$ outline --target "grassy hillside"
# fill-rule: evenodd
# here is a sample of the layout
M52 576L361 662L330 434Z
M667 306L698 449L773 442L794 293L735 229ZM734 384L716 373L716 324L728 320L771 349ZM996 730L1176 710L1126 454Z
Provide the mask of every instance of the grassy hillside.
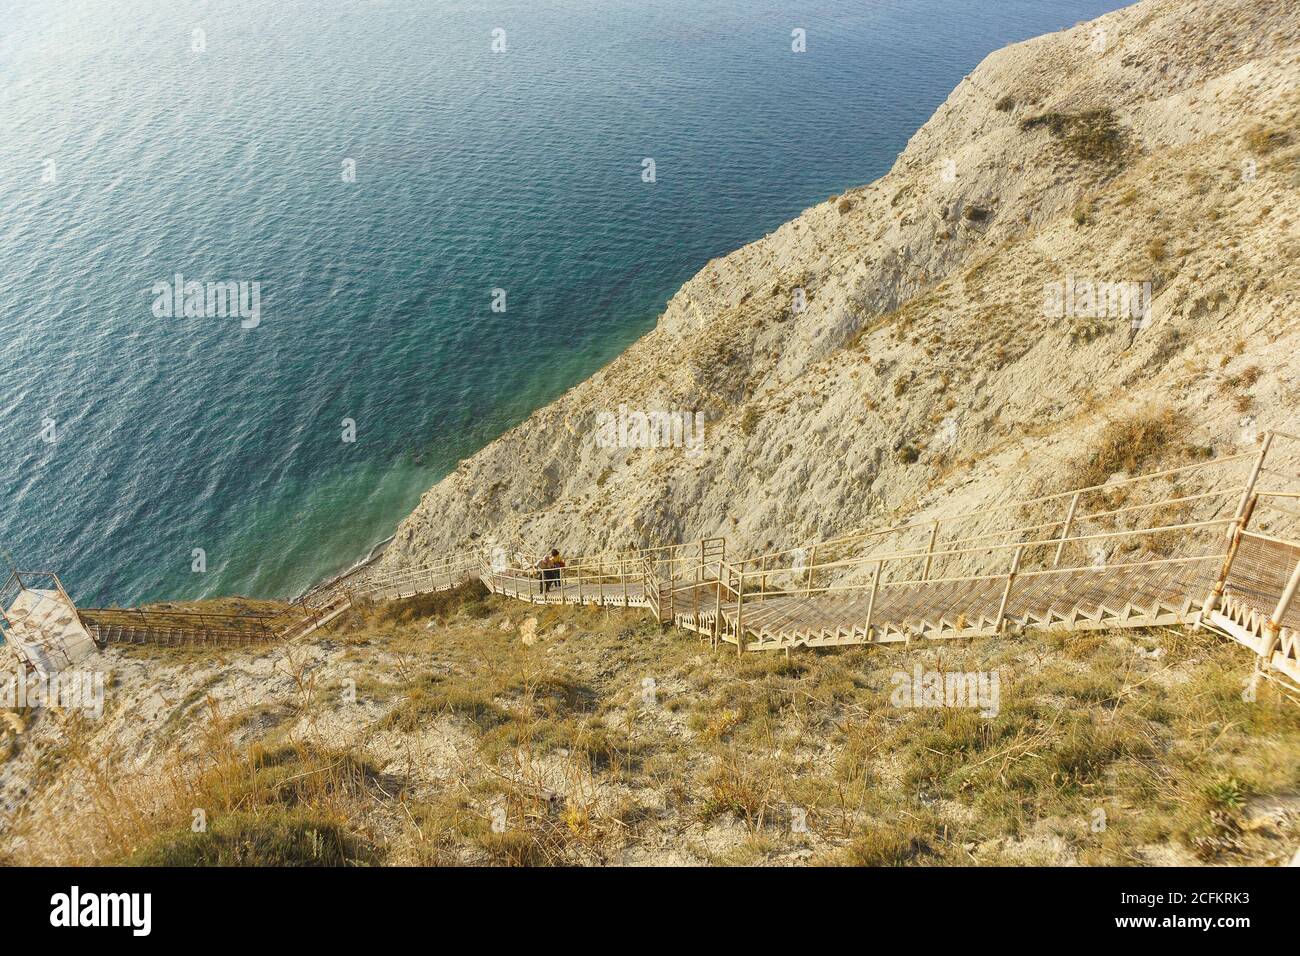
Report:
M131 649L118 651L109 718L98 723L44 715L7 762L27 762L28 799L0 836L0 851L8 861L152 864L683 864L1052 864L1281 863L1300 839L1300 712L1267 683L1245 699L1246 656L1212 635L1171 630L1067 635L1036 634L912 649L858 649L738 659L630 612L528 608L486 595L478 584L450 593L353 612L313 644L256 654ZM997 673L996 717L968 708L900 708L897 688L920 671ZM142 666L171 701L143 722L135 702L151 692L135 685Z

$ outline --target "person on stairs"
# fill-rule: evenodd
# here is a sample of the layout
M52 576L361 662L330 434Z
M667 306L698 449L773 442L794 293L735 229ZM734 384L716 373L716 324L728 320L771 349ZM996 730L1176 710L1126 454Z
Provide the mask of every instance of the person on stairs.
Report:
M541 571L541 586L543 595L553 587L560 587L562 569L566 566L561 557L558 549L552 549L549 555L543 558L538 566Z

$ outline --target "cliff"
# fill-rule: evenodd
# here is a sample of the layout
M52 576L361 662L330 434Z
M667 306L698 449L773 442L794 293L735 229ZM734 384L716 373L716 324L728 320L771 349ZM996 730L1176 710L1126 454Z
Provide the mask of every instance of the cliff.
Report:
M1300 15L1271 0L1149 0L1085 24L996 51L963 80L880 180L829 199L743 249L706 264L672 299L655 328L611 364L462 463L403 522L377 567L405 566L479 539L579 553L606 546L644 546L724 533L740 550L800 543L914 514L936 513L1064 485L1102 428L1155 410L1176 425L1139 462L1152 468L1192 447L1224 454L1250 446L1265 427L1295 428L1300 390L1289 371L1300 325L1296 319L1300 149ZM638 441L637 416L679 412L684 440L663 445L653 428Z

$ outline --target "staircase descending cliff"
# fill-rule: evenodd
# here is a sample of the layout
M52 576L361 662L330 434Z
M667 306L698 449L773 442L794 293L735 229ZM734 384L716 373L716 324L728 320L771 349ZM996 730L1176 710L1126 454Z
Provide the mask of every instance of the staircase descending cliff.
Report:
M714 646L730 645L742 652L986 636L1032 627L1076 630L1183 624L1211 628L1253 650L1260 673L1300 687L1300 542L1273 537L1253 529L1261 514L1297 515L1290 508L1300 493L1267 487L1272 484L1295 486L1300 475L1270 470L1268 454L1275 441L1300 441L1284 432L1272 432L1252 451L1037 498L890 527L759 555L731 557L723 537L647 549L602 552L571 559L553 581L543 580L535 555L496 548L464 552L423 569L344 580L308 599L383 599L449 588L476 577L494 593L535 604L588 605L645 608L659 620L701 634Z
M669 623L745 652L989 636L1031 628L1075 630L1184 624L1216 630L1253 651L1259 675L1300 687L1300 541L1276 537L1257 529L1267 513L1297 517L1298 491L1269 488L1270 483L1296 484L1299 475L1270 470L1268 454L1276 441L1300 441L1284 432L1269 432L1257 450L1041 497L889 527L758 555L731 557L723 537L653 548L609 551L570 559L562 569L543 575L535 553L484 546L441 558L422 567L384 573L366 569L336 579L271 613L221 614L141 609L83 609L74 612L85 631L99 642L242 644L300 639L360 602L391 600L451 589L476 578L494 593L533 604L584 605L644 608L662 623ZM33 637L28 595L5 611L6 634L27 635L26 645L44 647L44 667L57 655L59 639Z

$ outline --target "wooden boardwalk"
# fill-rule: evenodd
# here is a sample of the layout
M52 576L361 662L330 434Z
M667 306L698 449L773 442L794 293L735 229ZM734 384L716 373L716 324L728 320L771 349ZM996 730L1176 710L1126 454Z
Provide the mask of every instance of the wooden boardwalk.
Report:
M1181 564L1072 570L1057 573L1022 576L1008 595L1005 576L968 581L928 581L881 585L873 598L869 592L753 599L745 610L739 601L723 602L719 640L735 645L742 637L748 651L871 643L907 643L915 639L981 637L1025 627L1058 627L1071 630L1192 623L1223 559L1215 555ZM710 604L698 618L692 611L675 615L683 627L707 633L715 627L716 612Z
M1180 485L1198 465L1128 480L1119 494L1113 483L1049 497L1069 502L1061 518L1002 531L939 539L940 524L988 514L973 513L730 562L716 540L677 547L669 555L623 554L576 559L564 570L562 582L543 592L538 572L519 567L484 571L480 579L493 592L535 604L588 604L647 608L656 618L745 652L989 636L1032 628L1072 630L1183 625L1213 628L1255 651L1261 670L1300 686L1300 599L1293 600L1300 576L1300 544L1247 531L1261 498L1298 498L1294 493L1260 491L1256 485L1267 449L1267 441L1246 483L1189 495ZM919 527L926 532L920 539L843 559L843 546ZM1135 504L1129 501L1131 487L1149 479L1168 478L1172 491ZM1090 494L1112 506L1088 511L1079 505ZM833 560L817 565L818 548L834 551ZM782 565L782 557L798 552L801 563ZM1044 500L1003 506L1006 510L1041 504ZM1009 568L992 571L1010 556Z
M644 583L641 579L629 580L627 576L581 581L572 577L549 583L544 591L540 575L517 571L489 571L478 576L483 584L495 593L534 604L549 605L592 605L610 607L647 607Z
M1264 672L1284 675L1293 685L1300 686L1300 600L1295 599L1295 590L1300 581L1300 543L1292 543L1257 535L1245 534L1227 580L1219 607L1208 612L1205 624L1227 634L1259 655ZM1290 587L1291 600L1283 598Z
M1299 439L1283 433L1268 433L1260 450L971 512L940 516L760 555L732 558L722 537L649 549L611 551L570 559L556 580L543 581L534 556L517 549L513 565L501 548L475 548L411 569L385 573L354 571L315 589L275 615L212 615L132 609L86 609L76 613L97 642L240 644L297 640L328 623L357 603L399 599L451 589L476 578L493 593L537 605L587 605L645 609L658 620L706 636L714 647L733 646L737 653L988 636L1038 627L1073 630L1182 624L1212 628L1255 652L1258 672L1300 685L1300 541L1262 534L1250 525L1257 509L1300 517L1300 492L1261 489L1266 457L1274 438ZM1232 470L1240 466L1250 471L1243 481ZM27 620L16 611L8 627ZM1188 489L1194 478L1207 490Z
M869 643L907 642L913 639L988 636L1010 627L1063 626L1072 629L1188 623L1194 621L1222 563L1223 555L1212 553L1147 564L1024 573L1003 604L1007 576L955 581L938 580L880 585L879 589L808 595L746 595L745 602L718 598L728 590L714 581L679 586L660 619L734 645L742 632L747 651ZM569 580L542 595L540 580L514 572L483 574L482 581L492 592L536 604L594 604L606 606L649 607L644 582L584 583Z
M222 614L144 609L80 609L76 612L85 628L99 645L120 644L182 646L196 645L245 646L271 642L283 643L299 639L328 624L352 605L344 599L337 598L329 604L318 608L290 605L286 612L270 613L228 613Z

